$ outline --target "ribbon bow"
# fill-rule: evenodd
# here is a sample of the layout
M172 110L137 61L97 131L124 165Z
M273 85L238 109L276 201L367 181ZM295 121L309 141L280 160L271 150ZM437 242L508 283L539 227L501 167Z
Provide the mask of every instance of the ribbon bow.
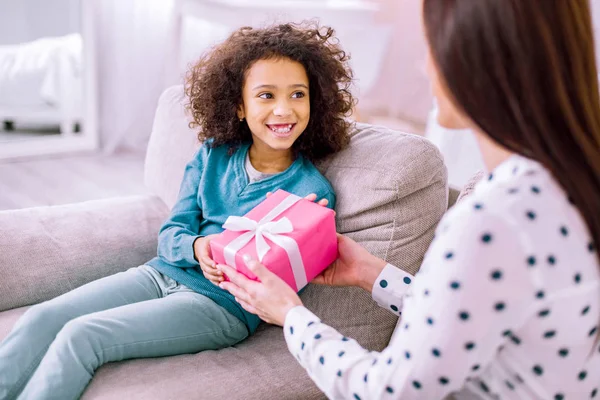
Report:
M293 226L290 220L285 217L277 221L263 222L258 222L246 217L229 216L223 227L232 231L247 231L245 233L234 240L225 249L229 248L236 241L235 249L232 247L230 252L226 252L226 259L228 253L232 253L233 259L235 261L235 253L242 248L254 238L256 241L256 249L258 257L261 262L270 249L269 245L264 238L265 236L274 243L278 242L275 236L285 233L289 233L293 231Z

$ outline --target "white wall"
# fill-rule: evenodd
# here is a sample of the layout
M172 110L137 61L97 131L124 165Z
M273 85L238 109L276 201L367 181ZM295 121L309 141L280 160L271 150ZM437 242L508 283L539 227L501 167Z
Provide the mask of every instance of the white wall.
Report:
M0 0L0 45L13 44L29 41L46 36L60 36L80 31L80 0Z

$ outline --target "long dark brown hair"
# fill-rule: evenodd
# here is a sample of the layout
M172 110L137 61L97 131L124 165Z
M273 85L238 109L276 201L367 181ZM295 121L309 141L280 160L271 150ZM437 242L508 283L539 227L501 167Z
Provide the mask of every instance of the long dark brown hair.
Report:
M423 0L423 18L432 56L456 105L491 139L510 150L539 162L548 169L565 190L582 215L591 233L593 241L586 244L591 252L600 241L600 99L589 0Z

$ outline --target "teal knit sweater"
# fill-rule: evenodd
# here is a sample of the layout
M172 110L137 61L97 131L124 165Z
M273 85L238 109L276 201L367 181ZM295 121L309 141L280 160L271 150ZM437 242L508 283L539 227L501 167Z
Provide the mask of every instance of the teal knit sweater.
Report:
M211 147L203 144L192 160L187 164L177 200L168 219L163 225L159 233L158 246L158 256L146 263L169 277L211 299L245 323L251 334L255 331L260 321L256 315L248 313L236 302L231 294L219 288L204 277L198 263L194 258L193 247L194 240L199 237L222 232L224 223L229 215L241 216L245 214L266 198L267 192L275 192L278 188L302 197L315 192L319 199L327 198L332 209L335 204L335 196L331 186L310 161L300 155L287 170L254 183L249 183L244 163L250 145L246 144L238 148L233 155L228 155L228 146Z

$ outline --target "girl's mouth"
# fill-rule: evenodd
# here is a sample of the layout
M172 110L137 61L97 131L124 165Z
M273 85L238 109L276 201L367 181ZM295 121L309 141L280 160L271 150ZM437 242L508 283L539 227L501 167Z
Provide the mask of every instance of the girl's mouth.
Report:
M294 123L290 123L292 124L267 124L267 126L275 136L284 138L290 136L296 124Z

